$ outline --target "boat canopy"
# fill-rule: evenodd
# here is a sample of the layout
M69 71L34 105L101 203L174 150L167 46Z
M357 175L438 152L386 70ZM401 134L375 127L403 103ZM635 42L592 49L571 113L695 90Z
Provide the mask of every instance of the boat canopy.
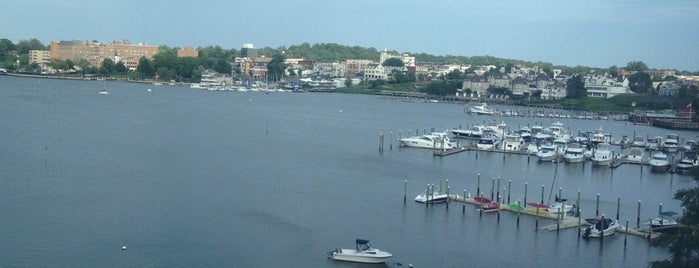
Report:
M356 239L356 244L367 244L371 241L368 240L362 239Z

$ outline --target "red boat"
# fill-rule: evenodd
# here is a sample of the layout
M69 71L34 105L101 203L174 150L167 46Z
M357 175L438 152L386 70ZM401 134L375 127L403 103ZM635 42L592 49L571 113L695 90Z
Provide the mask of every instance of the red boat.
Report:
M492 203L487 203L483 205L481 209L485 212L498 210L499 208L499 203L495 202L490 202Z
M475 201L481 203L489 203L493 202L489 199L485 197L478 196L474 198Z
M527 202L526 204L529 206L534 207L538 207L542 209L548 209L549 207L548 205L538 202Z

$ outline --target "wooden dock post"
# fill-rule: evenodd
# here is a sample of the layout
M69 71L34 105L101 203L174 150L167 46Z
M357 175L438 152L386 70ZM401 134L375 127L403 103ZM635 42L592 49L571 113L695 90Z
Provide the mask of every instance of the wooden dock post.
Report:
M430 184L427 184L426 190L425 193L425 197L426 201L425 203L427 208L429 205L430 189Z
M658 215L661 215L662 213L662 203L659 203L659 206Z
M524 195L524 200L523 207L526 207L527 203L527 196L528 184L529 183L525 182Z
M379 152L383 152L384 140L384 134L380 134L379 148Z
M479 196L481 194L480 187L480 176L481 176L479 172L477 175L477 187L476 196Z
M600 195L601 194L597 193L596 198L596 210L595 215L598 216L599 216L599 205Z
M462 214L465 214L466 200L466 195L467 191L468 190L464 189L463 196L463 201Z
M627 244L627 239L629 231L628 224L629 226L629 219L626 219L626 225L624 243L624 248L626 248Z
M580 207L580 198L581 192L579 189L577 193L576 208L576 213L575 213L578 219L578 226L582 225L581 224ZM578 237L580 237L580 232L581 232L580 228L576 228L578 229Z
M483 195L481 192L480 197L481 197L479 202L479 217L482 217L483 213Z
M497 222L501 221L500 220L500 209L499 206L496 210L498 211L496 211L497 215ZM500 196L498 196L498 201L500 198ZM498 205L503 205L499 203L498 203Z
M403 200L405 204L407 200L407 180L404 180L404 198Z
M490 199L491 201L494 200L494 192L495 188L494 190L495 184L495 177L493 177L491 183L491 190Z
M510 203L511 191L511 178L509 181L508 179L507 195L507 201L508 205Z
M520 217L522 209L519 209L518 208L517 217L517 227L519 227L520 219ZM521 200L518 200L517 203L519 207L520 205L520 208L522 208Z
M500 183L501 179L499 176L497 179L497 188L496 188L497 203L501 203L501 198L499 188L500 190Z
M602 225L601 223L602 230L600 230L600 243L603 244L604 238L604 226L605 218L604 214L601 215L601 219Z
M448 211L449 205L449 192L450 188L447 184L446 189L446 193L447 197L446 202L446 208Z
M640 220L641 204L641 200L639 200L637 204L637 218L636 222L637 224L637 228L640 228Z
M392 150L392 144L393 140L392 135L393 135L392 131L390 132L388 133L390 133L389 140L389 150Z
M559 221L564 219L563 218L565 213L561 213L564 211L559 211L558 216L559 217L557 217ZM562 189L563 188L559 187L558 196L558 198L562 199ZM563 208L563 206L560 207Z
M620 206L620 197L618 197L617 203L616 218L618 220L619 220Z

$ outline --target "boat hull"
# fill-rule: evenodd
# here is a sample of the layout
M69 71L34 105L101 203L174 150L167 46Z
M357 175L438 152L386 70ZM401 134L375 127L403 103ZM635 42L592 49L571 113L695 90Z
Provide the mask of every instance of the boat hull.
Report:
M340 252L333 252L332 258L337 261L343 261L363 263L386 263L390 257L393 256L389 253L385 252L381 252L377 254L369 254L361 252L356 252L356 250L348 249L341 249Z
M445 194L436 194L432 196L428 196L424 194L419 194L414 200L419 203L443 203L447 201L448 196Z

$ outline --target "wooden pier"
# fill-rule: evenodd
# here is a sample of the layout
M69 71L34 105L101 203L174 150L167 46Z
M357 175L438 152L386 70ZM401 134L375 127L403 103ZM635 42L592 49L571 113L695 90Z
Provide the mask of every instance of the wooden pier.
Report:
M536 213L536 210L530 208L531 207L520 210L511 207L507 204L500 204L499 207L496 211L507 211L524 215L539 217L550 220L556 220L557 223L540 227L541 230L554 231L575 228L581 228L591 225L587 221L575 216L546 213ZM660 234L648 232L648 230L628 228L620 222L621 227L615 231L646 238L655 238ZM477 201L473 198L457 195L449 195L448 198L453 201L466 203L474 205L481 206L483 203Z

